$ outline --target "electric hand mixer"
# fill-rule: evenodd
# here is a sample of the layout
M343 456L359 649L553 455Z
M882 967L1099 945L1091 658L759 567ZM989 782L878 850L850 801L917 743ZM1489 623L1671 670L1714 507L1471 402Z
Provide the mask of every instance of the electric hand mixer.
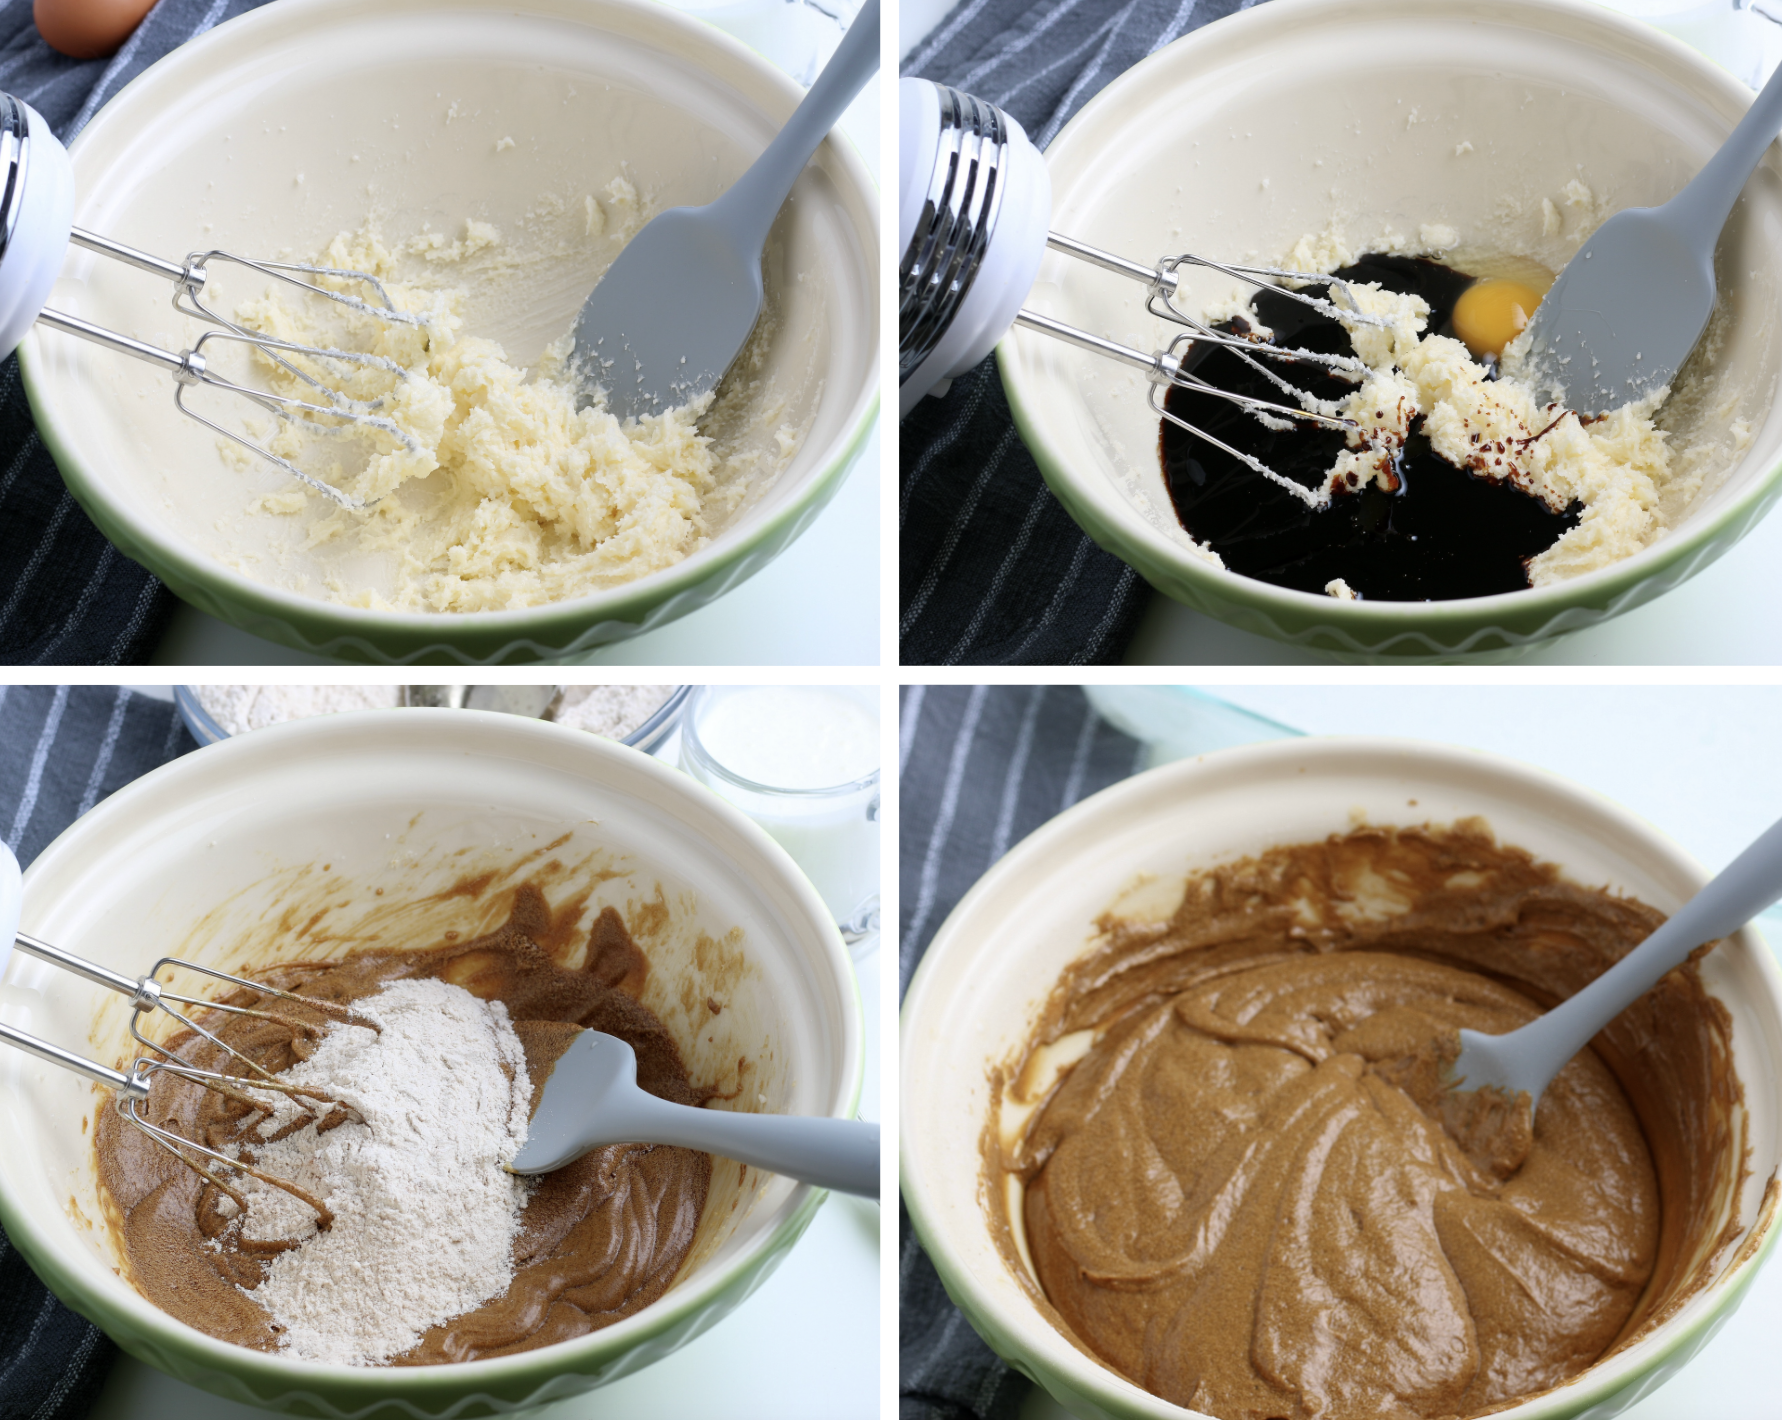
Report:
M345 1118L348 1107L317 1089L280 1080L224 1041L180 1006L260 1019L299 1034L318 1035L319 1027L296 1012L278 1012L232 1002L202 1000L171 991L156 978L168 967L193 971L264 999L286 1002L327 1019L377 1031L378 1026L342 1005L305 996L177 958L163 957L140 979L125 976L18 930L23 893L20 867L9 848L0 841L0 977L14 946L52 965L124 995L132 1004L131 1034L138 1043L161 1058L138 1057L127 1071L112 1069L10 1025L0 1022L0 1041L93 1080L113 1092L120 1117L205 1180L209 1186L200 1198L199 1215L219 1231L246 1219L249 1200L224 1174L243 1173L296 1197L316 1212L318 1229L327 1230L334 1217L325 1203L297 1184L256 1169L250 1159L220 1151L149 1119L147 1107L155 1077L163 1074L198 1085L227 1099L237 1114L253 1122L273 1115L273 1108L251 1092L276 1091L292 1099L303 1116L327 1128L328 1117ZM217 1046L238 1065L238 1074L202 1069L142 1032L143 1015L157 1011L166 1013L187 1030ZM297 1245L291 1241L241 1239L240 1245L248 1251L277 1252ZM230 1199L236 1210L225 1216L218 1207L219 1195Z
M1258 288L1270 288L1349 324L1385 326L1385 319L1360 312L1348 284L1338 278L1259 266L1224 264L1192 254L1168 256L1150 267L1050 231L1051 189L1043 159L1015 120L990 104L929 80L900 80L900 417L983 360L1012 326L1031 329L1135 368L1150 378L1150 404L1160 416L1222 450L1316 508L1328 500L1330 490L1306 488L1167 410L1163 395L1172 385L1229 401L1264 422L1305 421L1344 431L1360 427L1268 365L1316 365L1360 382L1368 369L1359 359L1276 345L1212 328L1177 305L1182 268L1202 267ZM1148 286L1150 313L1186 329L1161 351L1144 352L1024 309L1047 247ZM1195 346L1228 347L1294 403L1264 401L1212 385L1190 370ZM1307 286L1322 286L1329 296L1309 294Z
M20 100L0 92L0 359L15 349L35 322L160 367L173 378L175 403L182 412L349 509L362 511L377 500L359 500L267 448L201 413L187 403L187 392L203 386L236 397L281 420L300 420L311 433L335 434L356 429L383 434L418 454L414 438L377 412L383 399L357 399L337 389L313 371L344 368L375 369L406 380L406 372L395 361L371 353L292 343L242 326L205 303L211 264L232 263L356 313L395 324L420 325L422 317L396 309L378 279L366 273L291 263L259 261L220 250L193 252L182 262L169 261L72 226L74 183L68 155L43 118ZM173 353L45 306L70 243L173 282L175 310L212 325L189 350ZM204 351L213 340L249 348L307 389L304 398L237 383L214 370Z

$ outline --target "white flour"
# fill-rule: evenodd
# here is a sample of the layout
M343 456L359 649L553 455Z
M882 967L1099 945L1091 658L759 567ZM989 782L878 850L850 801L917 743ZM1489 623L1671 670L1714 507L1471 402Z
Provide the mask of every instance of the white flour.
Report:
M316 1231L313 1210L283 1191L247 1178L247 1237L305 1239L297 1248L274 1255L262 1284L249 1293L280 1325L282 1351L303 1360L354 1365L377 1365L409 1349L425 1331L505 1292L513 1279L512 1248L531 1185L501 1169L525 1141L531 1097L523 1052L503 1004L483 1002L458 986L431 979L397 980L353 1007L383 1029L335 1024L312 1055L281 1078L319 1087L361 1116L319 1135L313 1124L254 1150L257 1168L305 1187L335 1214L329 1231ZM299 1112L284 1102L261 1131L269 1136Z
M201 705L223 731L231 736L287 720L335 712L399 706L402 702L401 686L343 686L321 685L262 686L205 685L192 687ZM598 685L568 687L555 721L570 727L610 738L623 738L650 718L674 690L675 686Z
M394 707L400 704L401 688L394 686L301 685L281 686L209 685L193 687L201 706L231 736L291 719L342 711Z
M611 738L621 738L643 724L673 692L674 686L623 685L569 686L553 720L557 723Z

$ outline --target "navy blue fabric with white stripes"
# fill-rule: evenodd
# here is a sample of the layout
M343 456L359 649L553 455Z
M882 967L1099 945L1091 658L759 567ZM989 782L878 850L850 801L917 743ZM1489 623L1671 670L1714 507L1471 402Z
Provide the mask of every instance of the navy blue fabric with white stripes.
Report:
M144 773L197 747L172 705L117 687L32 687L0 684L0 833L23 865L28 865L61 830L103 798ZM89 1412L115 1356L115 1347L100 1331L55 1300L0 1231L0 1420L77 1420Z
M1079 687L914 687L904 688L900 708L900 995L942 921L980 876L1016 843L1075 802L1141 769L1145 748L1097 716ZM1013 1420L1031 1384L991 1353L951 1302L900 1207L900 1420Z
M900 425L901 661L907 665L974 664L1093 664L1118 662L1138 623L1148 589L1132 568L1095 546L1047 490L1011 419L993 357L956 381L944 397L924 399ZM1254 0L965 0L906 57L901 73L941 81L996 104L1017 119L1042 150L1073 115L1119 74L1165 44Z
M174 599L153 575L115 550L74 502L36 431L15 354L0 362L0 663L121 665L144 661L173 611ZM255 6L262 0L162 0L114 57L83 61L56 54L36 34L30 0L0 0L0 88L35 107L64 142L71 141L102 104L140 71L182 43ZM125 241L129 233L107 233Z

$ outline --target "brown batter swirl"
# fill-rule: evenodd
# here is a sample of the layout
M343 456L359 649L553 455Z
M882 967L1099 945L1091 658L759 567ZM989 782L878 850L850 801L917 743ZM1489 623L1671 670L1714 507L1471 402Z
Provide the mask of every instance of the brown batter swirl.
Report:
M524 1212L515 1251L515 1278L505 1294L428 1332L392 1365L427 1364L498 1356L552 1344L610 1325L654 1301L673 1282L694 1239L710 1180L711 1159L704 1153L667 1146L605 1146L542 1178ZM585 968L567 969L537 943L554 938L549 907L537 886L520 886L507 925L477 940L405 953L365 952L337 962L295 964L261 976L270 983L330 1001L350 1002L402 977L438 977L506 1005L526 1053L536 1099L543 1077L578 1028L593 1028L625 1039L637 1053L639 1085L663 1099L697 1105L709 1096L691 1084L676 1045L658 1018L637 1000L648 966L617 912L607 907L594 923ZM246 1292L262 1280L263 1258L223 1231L220 1248L205 1244L204 1232L215 1232L214 1189L107 1110L95 1134L101 1181L119 1210L131 1280L151 1301L187 1323L221 1339L269 1351L278 1345L270 1316ZM206 1090L160 1077L153 1091L149 1117L215 1147L234 1139L247 1112ZM206 1023L238 1050L276 1073L309 1051L307 1038L282 1026L235 1017L227 1027ZM221 1051L189 1035L169 1044L208 1069ZM322 1025L319 1013L279 1002L268 1009Z
M1019 1218L1051 1318L1082 1346L1156 1395L1225 1420L1368 1420L1476 1415L1565 1382L1671 1310L1704 1281L1724 1240L1716 1217L1745 1174L1727 1013L1704 992L1694 963L1670 975L1564 1069L1543 1098L1526 1161L1506 1179L1480 1167L1403 1087L1405 1063L1460 1026L1498 1034L1523 1023L1605 970L1663 920L1645 904L1578 887L1516 848L1499 847L1477 821L1449 830L1363 830L1316 844L1281 848L1193 879L1168 923L1101 922L1101 943L1063 979L1007 1096L1018 1105L1049 1083L1031 1078L1049 1045L1086 1030L1095 1041L992 1163L1024 1182Z

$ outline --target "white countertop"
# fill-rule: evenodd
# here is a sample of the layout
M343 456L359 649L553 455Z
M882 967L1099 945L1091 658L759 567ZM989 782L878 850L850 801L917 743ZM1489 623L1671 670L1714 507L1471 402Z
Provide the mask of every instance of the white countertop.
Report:
M1531 762L1605 793L1672 836L1710 871L1718 871L1782 813L1782 687L1672 686L1557 687L1496 685L1443 687L1203 686L1207 692L1306 733L1399 733L1476 747ZM1660 1389L1623 1413L1625 1420L1695 1420L1699 1417L1766 1417L1782 1415L1773 1353L1782 1327L1782 1268L1773 1261L1759 1273L1739 1310L1687 1366ZM1062 1420L1068 1413L1037 1388L1021 1411L1022 1420ZM1759 925L1773 947L1782 945L1782 915L1773 908Z

